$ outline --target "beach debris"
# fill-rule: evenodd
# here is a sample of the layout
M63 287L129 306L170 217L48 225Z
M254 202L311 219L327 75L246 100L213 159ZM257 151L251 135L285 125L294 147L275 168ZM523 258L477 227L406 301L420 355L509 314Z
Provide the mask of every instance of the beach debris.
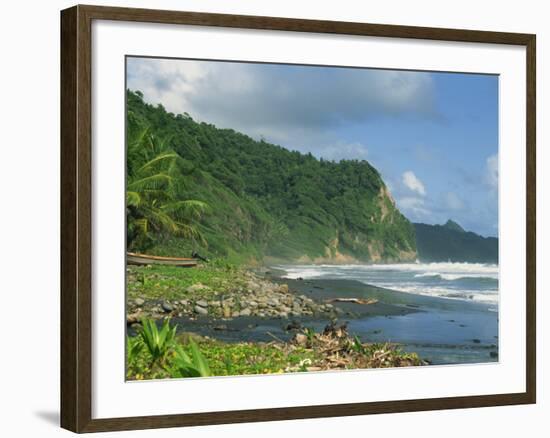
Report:
M326 326L325 327L323 333L324 336L327 336L339 338L347 336L347 322L345 322L338 327L337 327L335 322L332 322Z
M285 329L286 331L297 330L301 329L302 326L301 325L299 321L293 320L288 324L286 325Z
M358 304L367 305L375 304L379 301L378 300L373 298L368 299L356 298L334 298L332 299L324 301L327 303L342 302L346 302Z
M292 339L292 341L291 342L297 345L304 346L307 344L308 340L308 336L302 333L296 333Z
M289 354L294 349L305 349L312 353L312 360L307 359L294 366L285 368L284 372L309 371L319 371L333 369L368 368L411 366L423 365L428 364L416 355L402 352L397 344L385 343L363 343L357 336L351 337L347 331L347 323L338 326L334 323L327 325L322 333L318 333L306 328L303 332L295 334L290 343L282 344L281 348Z

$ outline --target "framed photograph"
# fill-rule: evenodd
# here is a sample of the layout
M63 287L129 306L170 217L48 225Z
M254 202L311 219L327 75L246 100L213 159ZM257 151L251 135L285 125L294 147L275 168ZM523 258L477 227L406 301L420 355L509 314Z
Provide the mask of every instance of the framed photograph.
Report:
M535 403L535 208L535 35L483 31L88 6L76 6L61 12L61 307L61 424L76 433Z

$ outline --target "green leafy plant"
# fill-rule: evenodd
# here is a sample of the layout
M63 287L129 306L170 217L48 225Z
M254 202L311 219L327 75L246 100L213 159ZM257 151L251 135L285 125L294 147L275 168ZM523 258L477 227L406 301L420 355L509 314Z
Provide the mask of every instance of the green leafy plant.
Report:
M126 348L127 360L127 364L133 364L143 349L144 345L140 337L133 337L127 336Z
M368 352L367 350L357 335L355 335L352 342L351 347L352 350L357 352L358 353L363 354L367 354Z
M176 346L175 366L180 377L205 377L212 376L207 359L203 356L195 342L191 339L189 340L190 354L189 356L180 345Z
M177 326L170 327L169 321L165 319L160 331L154 321L149 319L143 319L142 324L143 328L140 333L140 336L152 359L152 365L158 363L162 365L167 355L174 343Z
M184 176L193 171L182 157L168 147L168 142L153 135L149 127L136 127L133 113L128 113L129 123L127 150L128 155L127 164L128 175L126 196L127 214L127 240L129 249L146 249L154 240L155 236L166 234L201 241L203 237L195 224L207 210L207 204L198 200L184 199Z
M305 336L306 334L307 340L307 344L310 348L313 344L314 339L315 341L315 331L311 328L305 328L304 331Z

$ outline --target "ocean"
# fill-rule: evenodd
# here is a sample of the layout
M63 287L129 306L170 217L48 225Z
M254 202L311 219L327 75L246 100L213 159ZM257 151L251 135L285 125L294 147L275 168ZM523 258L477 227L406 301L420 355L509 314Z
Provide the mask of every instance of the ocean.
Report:
M342 310L337 323L346 323L350 335L357 336L364 342L397 343L405 351L417 353L421 358L434 365L450 365L493 362L499 361L498 265L462 263L412 263L408 264L334 265L284 265L272 266L275 281L288 284L290 289L320 302L330 302L337 298L373 298L379 301L372 305L362 305L345 302L337 304ZM270 342L274 336L287 341L294 333L285 329L290 320L273 318L241 317L223 322L228 330L215 330L217 323L206 319L175 318L180 331L189 331L229 342L256 341ZM321 332L329 321L325 317L301 318L301 325Z
M493 362L498 361L499 328L498 315L498 264L454 263L440 263L377 264L363 265L280 265L275 267L283 272L282 276L295 285L313 280L330 288L333 295L371 297L377 298L382 302L405 308L415 308L417 312L391 316L385 315L373 315L350 319L348 325L349 331L367 341L376 342L395 342L401 344L404 350L417 353L434 365ZM351 291L344 286L344 280L360 282L365 285L363 290L356 288ZM320 290L314 293L327 293Z
M373 264L369 265L281 265L276 267L285 272L284 278L295 279L342 279L355 280L371 285L413 294L425 295L451 299L480 301L488 304L490 310L498 311L498 265L492 264L466 263L457 263L448 262L440 263Z

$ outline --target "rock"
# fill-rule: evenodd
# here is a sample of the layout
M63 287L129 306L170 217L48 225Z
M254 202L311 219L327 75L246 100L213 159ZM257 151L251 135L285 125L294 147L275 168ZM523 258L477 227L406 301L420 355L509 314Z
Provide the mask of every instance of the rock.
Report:
M289 288L287 284L282 284L280 285L279 286L279 291L283 293L289 293Z
M142 298L136 298L134 301L135 305L138 306L143 306L145 304L145 300Z
M140 322L142 316L142 312L140 311L130 314L127 314L127 324L129 325Z
M197 304L194 308L195 313L199 314L200 315L208 315L208 310L205 308L198 305Z
M254 308L258 307L258 303L255 301L251 301L248 303L249 307L253 307Z
M230 318L231 316L231 308L228 306L224 306L222 310L223 317L226 318Z
M281 304L280 303L279 299L275 298L276 297L272 297L268 299L267 304L271 305L269 306L277 307Z
M196 300L196 305L200 306L201 307L206 308L208 306L208 302L206 300L202 299L197 301Z
M305 346L307 343L308 339L306 335L302 333L296 333L292 339L292 342L300 346Z
M257 283L251 280L247 283L247 288L253 291L258 291L260 289L260 285Z
M180 304L184 306L187 306L189 303L189 301L187 300L180 300Z
M214 307L220 307L221 303L220 301L211 301L207 303L209 304L207 305Z
M240 316L250 316L251 314L251 309L249 308L245 308L240 311Z
M173 311L174 309L174 308L171 303L164 301L161 306L163 311L164 311L168 313Z
M262 286L262 292L267 293L272 293L275 289L275 285L270 283L264 283Z

